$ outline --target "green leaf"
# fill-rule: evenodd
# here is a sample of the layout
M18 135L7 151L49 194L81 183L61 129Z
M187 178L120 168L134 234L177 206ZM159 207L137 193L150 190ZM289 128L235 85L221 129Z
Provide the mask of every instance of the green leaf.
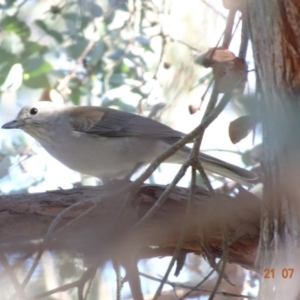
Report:
M13 33L8 33L10 34L5 34L3 39L1 43L1 48L7 52L11 53L12 54L16 56L14 57L19 57L24 50L24 43L20 37L17 34Z
M81 37L77 39L75 43L67 48L67 50L69 54L73 59L77 59L83 52L87 46L89 42L88 40L82 37Z
M138 86L142 83L140 81L129 78L128 77L125 73L114 73L110 78L109 83L113 86L115 86L128 85L133 87Z
M35 22L36 26L37 26L47 34L56 40L56 42L61 43L63 42L63 38L61 34L59 32L49 28L45 23L44 21L40 20L36 20Z
M102 41L100 41L96 43L91 52L90 52L88 56L90 60L89 59L89 63L94 64L100 60L103 56L106 50L106 44Z
M2 64L6 64L10 61L16 60L16 57L12 54L10 52L6 51L5 50L0 48L0 65Z
M86 28L91 22L91 21L90 17L84 16L82 17L80 17L79 22L80 20L79 26L80 24L80 30L82 30Z
M65 19L73 21L75 23L77 22L79 18L78 14L74 13L64 13L63 16Z
M108 56L108 58L115 61L120 59L120 56L121 58L124 54L124 50L122 49L117 49L117 50Z
M146 51L148 51L154 53L155 53L153 49L152 49L150 45L145 44L141 44L142 48Z
M23 62L24 73L25 79L26 77L31 78L33 78L44 74L47 73L52 70L52 65L48 62L46 62L43 58L39 57L31 57L33 58L29 58L24 64Z
M10 33L14 33L19 36L22 40L25 40L29 38L31 32L29 28L26 24L26 23L20 20L14 16L6 16L0 23L0 27L4 30L6 34Z
M121 73L125 73L125 74L129 73L129 72L131 68L123 62L120 64L120 65L119 69Z
M88 93L86 89L82 84L82 83L79 79L75 77L70 83L69 88L71 89L71 93L70 97L73 104L78 105L80 105L81 101L81 96L87 95L87 93Z
M28 87L33 88L31 89L46 88L51 88L49 80L46 74L43 74L39 76L33 77L28 77L24 74L23 84Z
M46 46L38 44L39 43L28 41L27 40L24 44L24 50L22 53L22 58L26 58L33 55L33 54L37 53L41 55L45 54L48 50L48 49Z
M125 82L126 76L124 74L116 73L114 74L110 77L109 83L114 86L120 86L125 84Z
M91 14L92 18L94 18L102 16L103 12L102 8L97 4L91 1L91 2L86 3L86 10Z
M71 96L71 100L73 104L78 105L80 105L80 100L81 94L80 90L76 88L77 89L72 90Z
M71 35L76 34L80 31L87 27L91 22L91 18L86 16L81 16L80 14L72 13L66 13L62 15L65 19L68 30Z
M0 8L3 9L7 9L13 6L13 4L18 0L8 0L4 1L5 3L0 5Z

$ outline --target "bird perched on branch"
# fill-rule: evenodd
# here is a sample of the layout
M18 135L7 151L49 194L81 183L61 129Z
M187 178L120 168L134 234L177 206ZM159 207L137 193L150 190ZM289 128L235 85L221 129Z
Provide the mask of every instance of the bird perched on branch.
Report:
M184 134L154 120L144 117L108 108L85 106L66 106L47 101L41 101L32 105L24 107L13 121L4 124L1 128L8 129L18 128L23 130L34 138L54 157L68 167L79 172L99 178L104 182L114 179L118 179L126 177L139 167L150 163L159 155L185 135ZM232 179L240 183L246 183L257 178L253 173L205 154L198 153L204 169ZM190 148L184 147L165 161L171 163L182 163L187 159Z

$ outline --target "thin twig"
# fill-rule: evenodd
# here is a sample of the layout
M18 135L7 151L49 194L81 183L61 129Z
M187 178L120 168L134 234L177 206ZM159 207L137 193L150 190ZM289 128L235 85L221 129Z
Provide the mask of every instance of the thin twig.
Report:
M122 284L121 275L121 271L119 257L116 255L113 259L112 261L116 276L116 300L121 300L121 292Z
M66 291L72 288L76 288L80 282L80 278L79 280L63 285L62 285L58 287L47 291L30 297L31 298L22 298L22 300L35 300L45 298L60 292Z
M240 44L238 57L242 59L245 59L246 57L249 40L249 26L248 22L247 15L246 13L242 13L242 23L241 38L241 42Z
M221 260L222 261L222 265L217 281L211 294L208 300L213 300L213 299L217 292L219 286L223 277L223 276L227 262L228 252L228 245L224 245L225 243L227 244L225 240L223 238L223 252Z
M95 204L92 206L84 212L82 213L77 217L62 226L62 227L55 231L55 236L62 233L67 229L69 229L72 224L75 224L77 222L89 213L95 209L97 205ZM98 202L99 204L99 201Z
M235 16L237 11L235 10L237 9L230 9L226 22L226 25L224 33L224 37L222 45L224 48L228 49L229 46L232 38L232 31L234 23Z
M88 54L93 48L95 44L95 42L94 40L90 40L88 44L82 53L77 60L76 64L72 71L66 76L61 81L57 87L58 92L59 91L63 91L68 85L72 79L76 77L76 73L78 68L83 64L83 61Z
M20 300L26 298L25 291L24 293L24 289L22 286L19 282L12 269L4 253L3 254L1 250L0 252L0 261L14 288L16 292L16 294Z
M189 290L193 289L196 291L199 291L207 293L211 293L212 291L210 290L198 288L194 289L195 288L194 287L179 283L172 282L170 281L166 281L166 284L170 285L171 287L175 287ZM257 297L245 295L241 294L241 295L231 293L223 292L219 292L221 291L215 293L217 294L229 297L233 297L251 299L257 299ZM151 280L158 282L161 282L162 279L140 272L140 276L144 277Z
M190 210L194 195L195 191L196 179L196 173L195 168L192 168L192 180L191 185L188 202L186 210L183 221L182 222L183 225L181 229L178 241L175 248L173 256L170 262L167 270L155 294L153 300L157 300L160 295L164 285L167 280L176 260L181 249L184 241L187 228L188 220L190 216Z
M37 267L40 260L42 256L44 250L40 245L40 248L38 252L30 269L27 275L22 283L22 287L25 289L26 286L29 282L34 272Z
M189 143L196 137L203 132L203 130L209 126L219 115L227 104L231 97L231 93L229 92L224 94L220 102L213 112L208 115L202 120L201 124L188 134L184 137L174 144L167 150L155 159L148 167L133 183L133 187L137 190L145 180L149 179L148 178L161 163L171 156L177 151L182 148L185 144Z
M142 184L155 170L163 161L172 155L186 144L190 142L194 138L199 135L202 135L204 131L218 116L222 112L224 108L227 104L231 97L231 93L225 93L222 98L220 102L213 111L202 120L201 124L190 133L181 139L172 146L166 151L156 158L140 176L137 180L132 183L130 187L130 191L119 212L117 215L116 220L118 220L122 217L124 209L130 204L132 200L138 189ZM154 215L164 202L167 198L160 200L163 195L162 194L159 200L158 199L159 204L153 206L142 219L134 226L136 227L140 226L142 222L145 222L149 218ZM180 170L183 171L186 166L187 169L189 161L187 161ZM169 194L170 190L170 186L169 186L167 189Z
M211 9L218 15L224 19L225 21L227 18L228 17L224 14L210 3L213 1L206 2L208 1L203 0L201 1L205 4Z
M89 204L91 203L96 204L96 199L94 198L92 199L88 199L77 202L73 204L66 208L57 215L51 223L44 238L44 240L48 239L52 234L62 219L70 212L75 208L77 208L84 205ZM100 196L100 200L98 197L98 204L102 199ZM78 218L77 216L76 220ZM73 223L73 220L72 221Z
M86 292L84 298L84 300L87 300L88 298L88 296L90 292L92 285L96 275L96 272L95 275L91 278L90 279L88 283L88 288L87 286Z
M142 225L140 224L142 224L151 218L161 207L168 197L171 192L172 192L174 188L183 176L184 176L187 169L190 165L190 164L191 163L187 162L183 164L171 183L167 187L159 198L152 207L139 221L132 229L136 229Z
M202 280L189 291L180 298L179 300L182 300L187 299L190 294L199 288L202 284L208 280L211 275L215 272L215 269L212 269Z
M85 285L88 281L90 282L95 278L98 265L93 264L93 265L88 268L77 282L77 292L78 300L84 300L84 296L83 294Z

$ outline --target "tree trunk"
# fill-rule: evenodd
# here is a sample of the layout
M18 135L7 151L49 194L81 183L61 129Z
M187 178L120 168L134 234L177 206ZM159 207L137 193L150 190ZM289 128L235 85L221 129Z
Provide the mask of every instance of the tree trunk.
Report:
M264 156L263 165L265 174L262 221L262 232L260 242L259 260L262 270L274 268L275 274L274 279L264 277L260 293L262 299L284 299L288 295L288 299L299 299L299 284L295 284L299 279L300 207L300 186L298 182L300 177L300 139L299 135L300 119L299 101L300 79L300 0L260 0L258 1L247 1L248 7L247 11L257 75L257 83L261 96L257 101L257 112L261 112L259 116L263 126L263 136ZM285 268L294 268L295 272L291 278L284 279L283 273Z

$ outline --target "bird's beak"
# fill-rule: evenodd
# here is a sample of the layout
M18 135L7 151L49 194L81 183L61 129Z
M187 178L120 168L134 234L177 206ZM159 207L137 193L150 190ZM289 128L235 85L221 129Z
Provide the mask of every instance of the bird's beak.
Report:
M12 129L19 128L23 126L25 124L23 120L15 120L11 121L3 125L2 126L3 129Z

